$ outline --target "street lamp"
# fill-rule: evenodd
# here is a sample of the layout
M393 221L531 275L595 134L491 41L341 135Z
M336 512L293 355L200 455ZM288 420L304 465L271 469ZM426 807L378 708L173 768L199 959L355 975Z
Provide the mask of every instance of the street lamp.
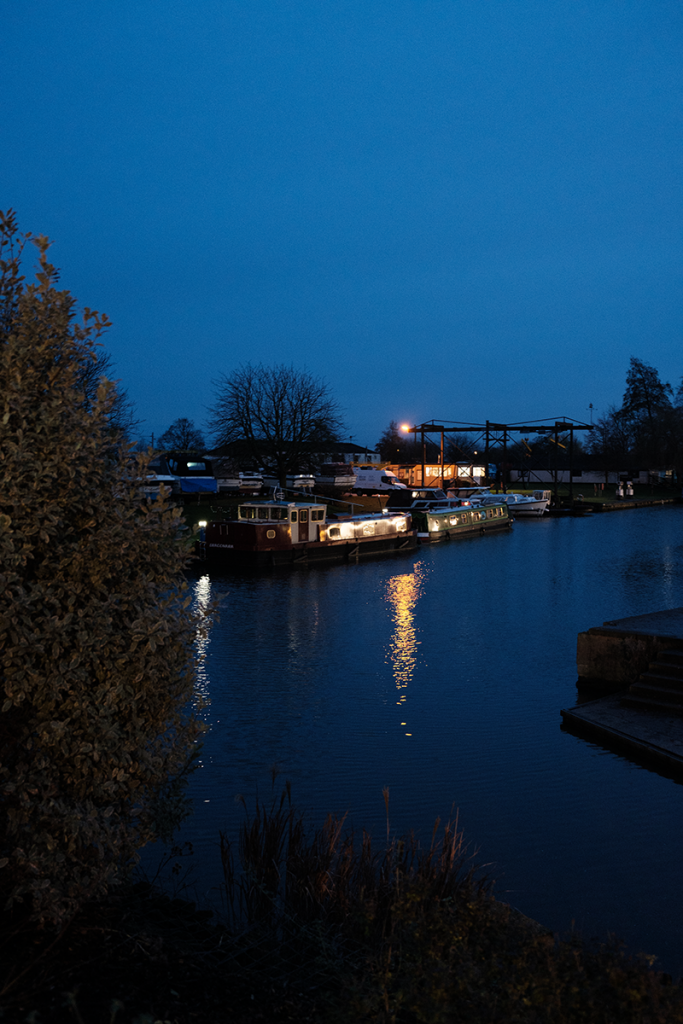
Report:
M417 426L412 426L412 427L408 424L402 424L400 429L407 434L413 432L414 434L414 445L416 448L417 440ZM422 485L424 485L424 469L423 467L422 476ZM414 450L411 457L414 458ZM413 475L411 472L411 476Z

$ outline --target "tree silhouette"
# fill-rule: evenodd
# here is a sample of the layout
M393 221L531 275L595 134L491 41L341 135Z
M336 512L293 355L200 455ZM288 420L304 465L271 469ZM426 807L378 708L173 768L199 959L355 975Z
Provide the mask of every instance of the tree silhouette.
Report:
M172 450L188 452L199 452L205 449L206 445L202 433L194 425L193 421L186 418L177 418L170 426L158 439L157 447L163 450Z
M653 422L656 409L669 408L671 404L672 386L668 383L663 383L656 368L635 357L631 357L626 379L626 388L622 403L622 413L629 415L640 412L645 412L649 421Z
M334 451L338 436L345 430L338 408L326 383L307 372L282 364L271 367L247 364L215 381L216 397L212 412L211 428L217 445L238 443L245 455L277 476L281 486L285 487L287 474L310 468L317 456Z
M394 463L417 459L416 453L417 447L412 434L401 431L398 422L392 420L381 436L376 446L382 461Z
M672 407L671 396L673 392L670 384L662 382L656 369L638 358L631 356L626 381L626 387L620 412L621 417L629 422L634 435L633 455L656 465L668 455L666 449L671 446L665 442L665 435L669 434L668 423L668 414Z
M130 399L126 389L122 387L118 381L113 380L114 366L112 357L109 353L98 351L96 357L86 360L78 369L76 376L77 387L83 391L85 402L89 408L96 400L98 389L102 381L107 380L111 386L112 396L109 418L110 429L119 439L130 440L131 434L140 421L136 416L134 403Z

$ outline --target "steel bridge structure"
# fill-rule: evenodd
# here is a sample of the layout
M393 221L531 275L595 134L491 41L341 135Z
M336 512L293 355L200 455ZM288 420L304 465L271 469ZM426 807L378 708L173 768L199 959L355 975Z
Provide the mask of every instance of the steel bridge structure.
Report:
M511 435L547 435L554 446L554 463L552 467L554 499L558 501L559 477L559 453L562 448L568 452L569 496L573 500L574 433L578 431L591 431L594 426L565 416L551 421L526 421L506 424L486 420L484 424L458 423L451 421L431 421L403 429L415 435L415 443L420 432L422 459L422 482L425 478L426 452L425 439L430 434L440 434L440 465L444 467L444 435L448 433L475 433L474 445L483 441L483 456L487 469L493 452L502 452L504 461ZM500 484L505 492L505 483L497 472L496 489Z

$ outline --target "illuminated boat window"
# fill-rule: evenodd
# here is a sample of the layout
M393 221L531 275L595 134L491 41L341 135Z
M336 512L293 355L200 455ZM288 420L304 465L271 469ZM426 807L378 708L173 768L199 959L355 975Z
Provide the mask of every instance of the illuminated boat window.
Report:
M340 528L337 526L330 528L328 532L330 538L340 538Z

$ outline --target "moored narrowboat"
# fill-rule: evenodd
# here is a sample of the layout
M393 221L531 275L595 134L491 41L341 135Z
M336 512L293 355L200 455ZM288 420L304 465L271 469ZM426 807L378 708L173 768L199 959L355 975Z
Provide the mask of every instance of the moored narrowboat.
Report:
M510 527L511 521L507 505L503 502L485 507L474 507L468 499L448 498L441 488L417 488L390 495L386 510L396 511L400 509L410 511L420 543L431 542L481 534Z
M409 513L402 512L356 515L328 521L326 504L313 502L264 501L243 503L238 506L236 518L208 522L202 529L198 546L199 556L229 564L271 566L322 561L350 561L362 557L405 551L416 548L417 536Z

